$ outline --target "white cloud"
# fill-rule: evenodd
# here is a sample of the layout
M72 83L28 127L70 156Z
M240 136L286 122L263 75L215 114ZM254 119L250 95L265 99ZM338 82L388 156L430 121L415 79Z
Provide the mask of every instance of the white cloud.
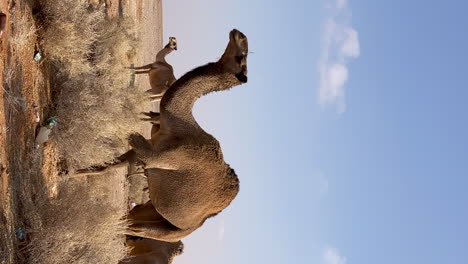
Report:
M329 7L333 11L333 15L327 18L323 32L323 38L321 58L319 64L320 83L319 92L319 102L322 107L329 105L337 105L339 113L345 112L345 85L349 78L348 63L349 59L359 57L360 51L359 37L358 33L351 25L347 16L350 12L348 5L347 0L336 0L336 4Z
M335 97L340 95L344 92L341 90L345 83L348 79L348 69L342 64L335 64L330 66L329 66L327 70L327 83L332 97Z
M337 1L336 5L338 9L342 9L346 7L347 3L347 0L337 0Z
M323 253L323 263L326 264L346 264L346 258L339 255L336 249L332 248L326 248Z
M335 103L338 105L338 112L343 113L345 110L345 105L343 100L345 93L344 89L344 85L348 79L348 71L347 67L343 64L335 64L333 65L325 65L321 73L321 79L320 94L319 96L322 106Z
M341 48L341 52L343 56L356 58L360 55L360 49L358 37L358 32L354 29L350 27L348 27L344 29L345 38L342 44Z

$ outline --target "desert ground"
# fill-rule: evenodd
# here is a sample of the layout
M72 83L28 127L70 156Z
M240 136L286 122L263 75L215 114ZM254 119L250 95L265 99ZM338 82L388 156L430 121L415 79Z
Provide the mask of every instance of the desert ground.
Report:
M0 0L0 12L7 15L6 27L0 39L0 75L2 86L0 110L0 263L115 263L125 255L128 249L124 245L125 238L122 234L123 223L121 219L127 212L131 202L141 203L146 199L138 176L127 179L127 168L123 166L111 169L103 176L75 176L76 170L104 164L109 158L128 149L126 135L134 130L148 136L150 127L146 124L134 125L133 121L138 120L138 111L155 108L138 95L150 87L146 76L137 76L133 86L129 71L123 67L130 63L140 65L152 62L157 51L162 48L162 4L160 0L89 0L89 6L82 0ZM35 137L41 125L46 125L46 119L57 116L57 126L53 128L49 140L36 149Z

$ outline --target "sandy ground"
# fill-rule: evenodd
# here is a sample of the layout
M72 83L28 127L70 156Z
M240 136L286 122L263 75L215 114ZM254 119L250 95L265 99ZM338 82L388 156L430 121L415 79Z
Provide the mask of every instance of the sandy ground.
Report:
M35 193L44 192L51 196L55 195L56 184L65 173L53 144L47 143L42 149L34 150L34 139L39 124L35 122L36 104L42 117L47 117L53 102L53 91L50 90L48 69L43 64L34 62L35 42L18 50L14 50L8 41L12 26L18 17L33 9L33 0L0 0L0 12L7 13L7 28L0 40L0 76L3 90L0 94L0 141L0 264L23 263L21 250L27 242L20 242L16 233L17 228L22 228L26 230L34 225L32 218L24 207L24 197L32 197L33 204ZM135 28L140 40L140 47L135 61L135 65L147 64L153 61L157 51L162 48L162 5L161 0L105 0L108 15L130 17L135 20ZM100 185L95 181L105 181L112 186L108 196L110 201L121 206L123 211L127 210L128 198L128 184L126 178L127 170L123 168L111 172L106 176L99 179L82 179L83 183L91 186L95 184ZM136 76L135 89L142 91L150 89L147 76ZM14 76L7 75L12 67L16 67ZM149 124L144 133L149 136Z

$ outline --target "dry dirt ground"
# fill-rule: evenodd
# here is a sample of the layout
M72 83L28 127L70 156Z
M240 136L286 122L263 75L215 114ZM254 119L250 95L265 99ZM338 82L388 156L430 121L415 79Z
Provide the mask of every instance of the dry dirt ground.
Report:
M126 176L126 168L121 168L110 171L104 177L93 176L70 179L53 142L49 142L39 149L34 148L35 136L41 122L49 117L54 106L54 92L51 88L54 78L48 64L32 60L40 42L35 36L19 46L10 42L11 33L20 18L26 16L33 22L32 17L37 0L0 0L0 12L7 14L7 27L0 39L0 79L2 86L0 95L0 264L33 263L30 258L32 244L36 240L34 231L41 227L44 216L39 204L47 203L58 197L62 186L73 186L91 195L95 193L106 194L98 200L114 208L116 217L123 216L128 208L129 185ZM134 18L135 27L140 44L134 65L147 64L153 60L157 51L162 47L162 0L89 0L96 3L105 2L108 15ZM137 76L135 87L139 92L150 88L147 78ZM35 122L36 110L41 114L40 123ZM67 207L73 207L75 203L68 201ZM139 194L131 193L130 195L139 196ZM70 211L70 215L78 212ZM148 133L149 128L142 133Z

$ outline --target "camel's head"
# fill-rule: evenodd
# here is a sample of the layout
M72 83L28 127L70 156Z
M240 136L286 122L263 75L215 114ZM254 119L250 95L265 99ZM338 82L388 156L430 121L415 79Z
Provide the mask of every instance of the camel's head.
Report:
M166 44L165 48L170 48L174 50L177 50L177 41L175 37L169 37L169 41L167 45Z
M175 243L176 247L174 251L174 254L172 255L177 256L182 255L184 250L184 243L183 245L182 241L179 241Z
M230 33L230 39L224 54L220 60L226 70L230 72L235 74L236 78L243 83L247 82L247 64L248 46L248 42L247 38L243 33L236 29L233 29Z

